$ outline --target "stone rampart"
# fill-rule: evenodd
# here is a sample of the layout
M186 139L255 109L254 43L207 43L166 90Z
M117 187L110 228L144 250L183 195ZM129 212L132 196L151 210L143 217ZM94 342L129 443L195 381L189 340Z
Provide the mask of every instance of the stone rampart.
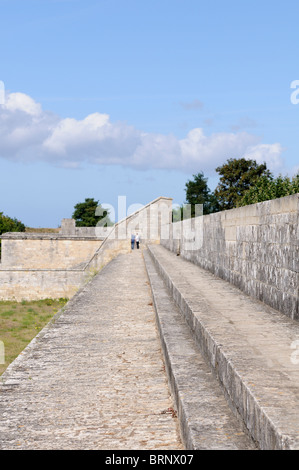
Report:
M141 240L141 245L145 246L148 242L159 243L162 227L168 225L171 219L172 199L160 197L153 201L109 228L98 227L94 228L86 227L75 227L75 221L71 219L63 219L60 234L28 233L11 233L2 235L2 261L0 265L0 300L35 300L45 298L71 298L75 292L97 272L119 253L125 253L131 250L131 234L139 233Z
M61 236L53 234L41 235L22 233L16 234L13 233L2 236L1 268L49 269L65 269L73 267L89 259L99 247L102 241L94 237L79 237Z
M233 284L252 297L260 300L293 319L299 319L298 304L299 267L298 234L299 193L291 196L212 214L171 224L169 230L169 235L161 240L161 244L185 258L212 272L219 277Z
M139 234L141 242L141 247L145 246L149 243L159 243L164 231L164 227L169 227L172 215L172 198L160 197L153 201L114 225L109 234L104 241L102 246L96 251L94 255L89 261L86 267L87 270L99 270L119 253L128 253L131 249L130 239L132 234Z
M20 302L24 300L28 301L49 298L55 299L64 298L70 299L77 292L79 287L83 285L89 278L83 270L64 270L55 269L51 270L25 269L0 269L0 300L10 300Z

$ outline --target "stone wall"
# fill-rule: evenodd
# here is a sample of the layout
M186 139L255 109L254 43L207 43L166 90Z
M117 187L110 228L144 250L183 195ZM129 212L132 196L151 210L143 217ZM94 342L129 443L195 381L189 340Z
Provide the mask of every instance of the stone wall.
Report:
M46 235L26 234L10 234L2 236L1 268L7 268L12 267L16 268L39 269L64 269L74 267L89 260L102 243L99 239L93 238L67 237L57 236L50 234Z
M112 229L112 227L77 227L74 219L62 219L60 231L60 235L66 237L77 237L84 238L88 237L105 239L108 235Z
M295 195L208 215L190 221L179 222L170 225L169 234L161 240L161 244L173 251L235 285L249 295L260 300L290 317L299 320L298 303L299 269L298 232L299 194Z
M160 243L160 239L164 231L164 227L169 227L172 216L172 198L160 197L153 201L119 222L114 226L100 248L96 252L88 264L87 269L95 270L99 270L119 253L127 253L131 251L131 235L139 233L140 239L140 245L141 249L149 243Z
M14 233L2 235L2 261L0 265L0 300L33 300L48 298L72 297L77 290L112 259L120 253L128 253L131 249L131 234L138 232L141 238L141 246L145 246L148 242L159 243L162 227L169 224L171 219L172 199L160 197L113 226L106 229L99 227L94 228L84 227L75 227L75 221L71 219L63 219L60 234L44 234Z
M88 277L83 270L59 270L13 269L0 269L0 300L11 300L19 302L23 300L29 301L50 298L54 299L65 298L71 298L77 291L80 286L87 282Z

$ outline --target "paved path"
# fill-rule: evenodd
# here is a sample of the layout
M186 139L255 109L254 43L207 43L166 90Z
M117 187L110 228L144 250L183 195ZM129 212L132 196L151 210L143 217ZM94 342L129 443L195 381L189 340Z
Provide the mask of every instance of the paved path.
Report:
M0 388L0 450L12 449L103 449L107 450L128 449L182 449L178 434L178 420L165 411L172 407L157 334L149 284L141 251L135 251L127 255L121 255L112 262L69 302L64 312L56 317L55 322L44 329L2 377Z

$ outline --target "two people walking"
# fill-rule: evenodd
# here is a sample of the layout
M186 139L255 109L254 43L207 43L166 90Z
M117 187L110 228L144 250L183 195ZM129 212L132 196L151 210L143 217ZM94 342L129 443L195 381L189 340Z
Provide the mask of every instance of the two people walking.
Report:
M131 246L132 250L133 250L135 246L135 242L136 244L137 249L139 249L140 237L138 233L136 235L134 234L131 235Z

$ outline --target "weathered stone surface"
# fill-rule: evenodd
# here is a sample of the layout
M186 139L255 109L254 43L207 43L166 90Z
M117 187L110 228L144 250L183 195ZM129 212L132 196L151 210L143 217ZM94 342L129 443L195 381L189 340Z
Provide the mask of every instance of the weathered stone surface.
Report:
M23 269L15 270L0 270L0 300L11 300L15 301L43 299L48 298L58 299L61 298L71 298L78 290L78 288L84 284L88 278L82 270L30 270Z
M120 253L129 253L131 249L131 233L140 233L142 246L148 241L158 244L163 226L168 226L171 219L172 199L163 197L159 197L106 230L101 227L92 228L88 227L75 227L73 219L65 219L62 224L61 233L57 234L29 233L11 233L2 235L2 261L0 265L0 300L35 300L49 297L58 298L62 296L69 297L91 276L100 270L112 259Z
M63 237L51 234L42 236L34 234L26 234L21 234L13 235L13 239L7 236L3 238L2 243L1 270L9 269L14 270L19 268L26 269L41 269L45 270L56 269L69 269L83 262L87 262L103 242L96 238Z
M148 274L150 280L161 340L169 381L176 403L183 441L186 449L199 450L255 450L256 446L245 432L241 424L232 413L225 399L222 391L216 379L212 375L210 369L204 360L192 337L187 325L179 310L167 291L163 280L158 274L147 251L144 255Z
M286 197L200 217L201 223L193 221L189 229L190 221L178 222L171 225L169 231L170 236L161 240L161 244L176 253L180 252L181 256L233 284L249 295L268 304L291 318L299 320L299 307L298 303L299 291L299 193ZM194 242L189 243L193 236Z
M299 449L299 357L298 353L299 323L258 301L252 299L232 285L169 251L161 246L151 246L149 249L158 271L163 278L172 297L184 316L196 343L222 386L227 399L237 415L242 418L248 430L261 449Z
M0 394L0 446L1 450L14 449L92 449L116 450L121 449L183 449L179 437L177 421L167 410L173 406L167 383L155 322L155 317L149 285L141 252L137 250L129 254L119 256L107 266L87 285L81 289L49 326L43 330L1 377Z

